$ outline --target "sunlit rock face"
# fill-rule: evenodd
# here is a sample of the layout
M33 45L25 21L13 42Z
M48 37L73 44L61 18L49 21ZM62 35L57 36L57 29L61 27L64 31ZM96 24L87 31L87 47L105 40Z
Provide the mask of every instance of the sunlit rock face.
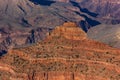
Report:
M69 23L64 23L63 25L59 26L53 30L51 31L53 32L48 33L46 39L30 46L18 48L9 49L8 53L0 58L0 79L5 80L54 80L82 80L119 80L120 78L120 62L119 64L120 56L120 50L118 49L112 48L102 43L91 40L88 39L85 33L79 28L78 28L76 24L71 22L67 22ZM76 33L72 33L75 31L76 29Z
M86 33L81 29L78 28L80 27L76 27L78 26L74 23L68 22L69 23L65 23L61 26L56 27L55 29L51 34L51 36L56 37L61 37L62 36L67 39L76 40L83 40L87 38Z
M103 42L110 45L110 46L120 48L120 25L119 24L117 25L108 25L102 24L104 25L100 25L92 28L87 32L89 38L99 41Z
M120 8L119 1L117 0L74 0L43 0L45 1L39 0L1 0L0 3L0 53L6 51L8 48L8 46L16 47L16 46L29 44L34 43L45 38L47 32L49 32L57 26L58 26L64 23L64 22L71 21L75 22L86 32L92 27L93 27L102 23L114 24L118 24L120 22L119 13L120 13L119 6Z
M46 33L49 32L60 25L61 25L65 22L67 22L71 21L77 23L79 27L80 27L86 32L92 27L93 27L102 23L114 24L118 24L120 22L119 19L119 1L115 0L101 0L99 4L99 0L43 0L0 0L0 54L4 54L3 52L7 53L5 52L9 49L7 48L22 46L20 45L24 46L38 42L39 40L43 40L46 36ZM80 40L79 39L78 37L74 37L76 39ZM73 36L75 32L76 34L76 31L74 31L73 33ZM70 39L73 38L73 37L69 37ZM66 37L68 36L66 33ZM70 29L69 32L71 32ZM72 35L72 34L68 34L71 35Z

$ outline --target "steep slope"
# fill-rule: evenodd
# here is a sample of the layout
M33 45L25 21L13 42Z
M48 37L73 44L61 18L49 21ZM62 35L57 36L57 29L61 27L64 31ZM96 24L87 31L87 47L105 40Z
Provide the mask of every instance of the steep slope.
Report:
M6 27L1 29L0 30L0 55L5 54L7 52L8 48L13 47L11 48L16 47L21 45L25 46L23 45L28 45L44 39L46 37L46 33L51 31L53 29L49 28L42 28L28 29L30 28L25 29L25 28L19 30L13 29L15 30L11 29L10 29Z
M58 27L57 27L51 32L46 35L48 35L46 39L31 46L22 48L18 48L10 49L8 53L0 58L0 79L5 80L54 80L119 80L120 78L120 50L112 48L107 45L91 40L87 39L87 36L84 31L83 31L75 25L75 23L68 22Z
M5 50L6 51L8 47L8 46L12 46L16 47L18 45L26 45L26 43L30 44L38 41L44 39L46 33L53 29L57 26L62 24L65 22L69 21L76 22L86 33L88 30L88 29L94 26L98 25L102 23L118 24L120 22L119 13L120 13L119 6L119 2L120 1L116 0L113 2L113 0L102 0L99 4L99 0L43 0L1 0L0 3L0 53ZM33 35L32 31L34 31L35 35L35 38ZM16 36L12 36L15 35L16 33Z
M26 45L26 43L30 44L38 41L44 39L46 33L53 29L55 27L62 24L67 21L71 21L78 22L82 20L84 20L85 19L76 14L71 10L75 10L77 9L70 4L62 2L56 2L52 1L50 4L50 5L45 4L44 5L43 0L41 4L40 0L37 3L36 0L1 0L0 2L0 51L2 52L1 50L7 50L8 46L12 46L16 47L18 45ZM31 32L33 31L34 33Z
M120 7L119 9L120 5L120 0L78 0L76 1L80 2L81 7L84 8L85 12L86 10L87 9L95 13L98 13L99 14L96 19L97 20L98 18L98 21L102 22L100 23L114 24L119 24L120 22Z
M40 0L38 2L35 0L3 0L5 1L0 1L0 23L1 23L0 27L7 26L8 24L8 26L17 28L17 29L25 27L50 27L54 28L56 26L61 24L66 21L70 21L71 20L72 22L74 18L74 21L80 21L81 19L81 17L75 14L72 10L73 8L75 11L76 7L75 9L71 4L62 2L57 2L51 3L51 5L43 5L42 3L49 3L50 1L48 0L48 2L45 0L45 2L44 1L40 1Z
M89 30L87 33L89 38L91 39L95 39L95 40L103 42L111 46L115 47L120 48L120 25L119 24L117 25L109 25L101 24L103 25L99 25L90 29Z

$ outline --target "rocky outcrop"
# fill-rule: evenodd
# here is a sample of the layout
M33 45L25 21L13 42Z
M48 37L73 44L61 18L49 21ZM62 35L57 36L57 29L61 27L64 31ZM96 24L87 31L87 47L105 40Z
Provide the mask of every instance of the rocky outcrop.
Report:
M17 1L13 0L6 0L4 1L0 1L0 25L1 23L0 27L6 26L6 25L10 27L16 27L14 28L19 27L19 28L28 27L45 27L49 28L50 27L54 28L56 26L60 25L66 21L74 21L72 20L76 21L76 22L81 20L81 17L75 14L73 10L77 9L76 8L67 3L56 2L56 1L50 5L48 7L47 2L47 1L49 1L50 0L45 1L47 0L44 1L46 2L40 0L37 3L37 0L15 0ZM44 3L46 4L45 6ZM43 3L43 6L42 4Z
M4 52L8 52L6 51L10 48L16 47L23 46L27 45L26 46L37 42L44 39L46 37L46 33L51 31L51 29L49 28L42 28L30 29L32 28L27 29L23 30L25 29L17 30L9 30L2 28L0 31L0 36L1 34L0 39L0 55L4 54Z
M48 29L54 29L55 27L60 25L64 23L65 22L70 21L75 22L86 32L92 27L98 25L102 23L109 23L116 24L120 22L118 17L116 16L119 16L119 1L108 0L100 1L100 3L99 4L99 0L43 0L45 1L37 0L1 0L0 3L0 47L1 45L0 50L7 50L7 47L10 46L14 47L20 45L26 45L26 43L29 44L36 42L42 39L44 39L44 36L47 34L45 33L51 31Z
M58 36L59 37L63 37L67 39L74 40L83 40L87 38L87 37L84 31L80 29L78 28L80 27L76 27L78 26L74 23L67 22L69 23L65 23L61 26L56 27L55 30L52 31L52 33L50 33L50 37L54 37L53 38Z
M27 37L25 45L26 44L30 44L35 43L39 41L44 39L46 37L46 33L50 32L52 29L48 28L36 28L38 29L33 29L30 31L30 35Z
M119 15L120 9L119 10L120 5L120 1L118 0L77 0L75 1L79 2L81 7L84 8L85 12L87 9L90 10L92 12L99 14L96 19L97 20L101 22L101 23L114 24L119 24L120 22L120 13Z
M117 25L107 25L104 24L97 26L90 29L89 30L87 33L89 38L92 39L105 43L113 47L120 48L120 25L119 24Z
M75 23L67 22L69 23L64 23L63 25L56 28L51 32L47 34L47 38L44 39L44 40L32 45L33 46L18 48L10 49L8 53L0 58L0 79L5 80L54 80L85 80L119 80L120 78L120 62L119 64L120 56L120 50L118 49L112 48L102 43L87 39L86 33L84 32L79 28L77 26Z
M75 14L74 11L72 11L72 9L74 10L77 8L75 8L69 4L67 6L66 4L68 3L63 3L57 2L59 3L53 3L50 5L42 5L42 3L40 2L37 3L36 0L3 0L5 1L0 1L0 51L7 50L9 46L10 47L15 47L21 45L25 45L37 42L38 41L44 39L45 36L47 32L48 32L55 27L62 24L63 22L68 21L73 21L78 22L82 20L84 20L85 19ZM68 13L65 12L68 11Z

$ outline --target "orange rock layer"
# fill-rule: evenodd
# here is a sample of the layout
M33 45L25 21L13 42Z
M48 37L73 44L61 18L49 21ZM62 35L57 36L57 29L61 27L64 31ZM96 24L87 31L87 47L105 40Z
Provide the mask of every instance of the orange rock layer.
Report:
M85 33L73 23L71 22L67 22L69 23L64 23L63 25L56 28L50 33L48 33L48 37L45 40L32 45L33 46L18 48L12 49L5 55L0 58L0 80L120 80L120 50L113 48L109 47L108 45L102 44L102 43L87 39L87 37Z

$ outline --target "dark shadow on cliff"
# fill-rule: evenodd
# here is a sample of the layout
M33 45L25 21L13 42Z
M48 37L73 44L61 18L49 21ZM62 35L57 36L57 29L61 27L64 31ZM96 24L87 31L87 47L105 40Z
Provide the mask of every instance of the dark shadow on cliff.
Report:
M85 18L85 19L91 26L95 26L101 24L100 22L92 19L83 14L81 14L78 12L75 13L77 14Z
M73 6L78 7L80 11L89 15L93 17L97 17L99 14L92 12L85 8L81 8L81 5L80 7L79 3L72 1L69 2L73 5Z
M86 33L87 31L90 27L93 27L100 24L101 24L99 21L95 20L88 17L86 15L83 14L81 14L78 12L77 11L75 13L78 14L79 16L81 16L85 18L85 21L82 21L80 23L81 26L82 26L82 28ZM86 26L86 22L87 22L87 26ZM87 21L85 22L85 21Z
M54 1L42 0L28 0L30 1L37 5L49 6L54 3L56 2Z
M85 8L81 8L81 5L80 7L79 3L72 1L69 2L73 5L73 6L78 7L80 12L77 12L79 11L76 11L74 12L80 16L85 18L85 21L80 21L80 23L78 24L80 24L82 29L86 32L87 32L89 28L97 25L102 24L98 21L88 17L87 15L79 13L81 12L84 13L85 13L92 17L97 17L99 14L92 12Z
M5 50L1 50L0 52L0 56L2 56L6 54L8 52Z
M93 27L89 25L87 21L81 20L79 23L79 24L84 31L87 32L89 28L90 30L90 27Z

